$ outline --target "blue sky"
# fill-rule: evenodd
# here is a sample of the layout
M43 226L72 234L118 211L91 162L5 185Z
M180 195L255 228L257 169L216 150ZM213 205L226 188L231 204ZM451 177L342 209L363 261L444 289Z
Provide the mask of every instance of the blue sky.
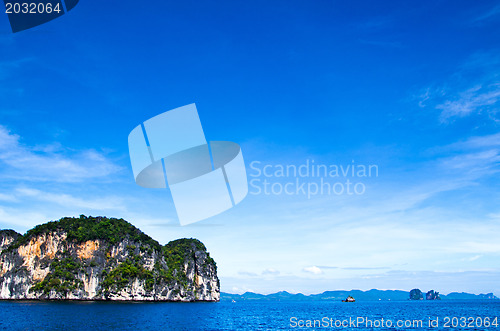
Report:
M204 242L218 263L223 292L255 291L265 293L286 290L293 292L315 293L333 289L377 288L483 292L500 293L499 245L500 221L499 166L500 158L500 6L495 2L425 1L421 2L253 1L122 3L118 6L82 1L70 13L34 29L12 35L6 15L0 21L0 226L23 232L36 224L70 215L103 215L125 218L162 243L181 237L196 237ZM367 189L363 195L261 195L250 194L239 206L205 221L180 228L169 191L143 189L134 183L127 147L127 135L136 125L161 112L195 102L208 140L229 140L241 144L245 163L300 165L309 160L328 165L377 164L379 176L360 179ZM279 184L296 178L270 178Z

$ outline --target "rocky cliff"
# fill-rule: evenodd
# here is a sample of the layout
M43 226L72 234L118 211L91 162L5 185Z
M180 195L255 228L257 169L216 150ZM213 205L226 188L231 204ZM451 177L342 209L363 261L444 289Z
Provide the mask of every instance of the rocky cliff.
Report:
M426 293L426 300L441 300L439 293L439 292L432 290L431 290Z
M412 300L423 300L423 294L421 290L419 289L412 289L409 294L409 299Z
M218 301L220 297L219 286L215 261L211 258L204 245L196 239L179 239L162 246L156 241L122 219L99 217L86 217L82 215L78 218L66 218L37 226L23 235L11 230L0 230L0 299L43 299L112 300L181 301Z

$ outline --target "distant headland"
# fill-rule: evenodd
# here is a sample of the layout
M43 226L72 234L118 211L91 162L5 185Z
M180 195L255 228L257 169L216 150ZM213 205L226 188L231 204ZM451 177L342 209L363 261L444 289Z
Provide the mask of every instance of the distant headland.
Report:
M418 288L411 291L393 290L381 290L373 289L368 291L354 290L343 290L327 291L317 294L305 295L300 293L294 294L284 291L266 295L249 292L242 294L233 294L221 292L221 301L251 301L255 300L274 301L341 301L350 296L356 299L356 302L361 301L405 301L410 300L410 292L414 295L418 294L417 290L421 292L417 299L413 300L423 300L423 294ZM446 295L441 294L431 289L426 295L426 300L499 300L493 293L481 294L476 294L452 292Z

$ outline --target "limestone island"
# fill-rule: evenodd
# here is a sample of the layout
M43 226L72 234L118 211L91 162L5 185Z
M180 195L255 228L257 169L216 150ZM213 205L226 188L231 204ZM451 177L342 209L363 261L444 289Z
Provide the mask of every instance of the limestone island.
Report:
M220 285L215 261L211 258L203 243L195 239L178 239L162 245L125 220L121 219L101 217L87 217L82 215L78 218L66 218L36 226L22 235L12 230L0 230L0 299L9 300L108 300L125 301L129 300L146 301L220 301Z
M409 294L409 300L423 300L424 298L423 293L420 289L416 288L417 289L412 289ZM441 300L441 298L438 291L431 290L426 293L425 298L427 300Z

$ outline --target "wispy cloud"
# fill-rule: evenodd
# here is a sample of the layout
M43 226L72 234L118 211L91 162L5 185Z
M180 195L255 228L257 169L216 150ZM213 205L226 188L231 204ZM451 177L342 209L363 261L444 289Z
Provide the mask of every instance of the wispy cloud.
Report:
M356 198L326 196L306 201L297 199L292 202L283 198L269 201L272 197L267 198L267 208L262 208L266 222L253 229L246 227L242 230L250 241L259 242L263 232L273 234L272 244L254 246L251 253L266 256L266 252L273 251L273 261L265 261L282 272L277 279L291 274L298 277L293 282L290 278L290 287L301 287L303 277L313 283L318 279L330 278L330 284L336 284L335 279L344 278L373 279L380 278L372 287L394 288L389 277L385 277L386 271L404 268L408 271L439 268L446 271L464 269L489 268L497 259L500 252L496 239L500 224L495 213L499 210L489 208L490 201L481 201L485 188L490 189L490 178L494 180L500 165L500 134L473 137L425 151L418 164L404 169L392 168L383 170L391 176L381 176L376 192L371 190L365 196ZM257 263L248 262L246 269L260 276L261 260ZM227 256L219 249L225 260L236 265L240 257ZM220 276L234 276L231 267L227 267ZM259 288L253 281L263 277L256 276L248 281L247 286ZM293 239L293 245L277 244L284 238ZM415 286L404 276L399 283L405 286ZM495 202L500 196L493 190L488 199ZM251 218L253 213L241 211L241 217ZM476 200L480 204L473 214L471 208ZM233 246L240 246L235 237L230 240ZM237 251L244 251L243 242ZM286 289L276 283L278 290ZM249 223L258 222L255 216ZM479 255L483 257L474 259L470 258ZM309 255L303 252L316 252ZM466 264L462 259L468 259Z
M279 275L280 273L281 272L277 270L272 268L268 268L262 271L262 275Z
M241 276L247 277L251 277L270 276L276 276L280 274L280 271L273 268L266 268L268 269L264 269L260 274L258 273L247 271L238 271L237 274Z
M2 178L9 178L18 180L33 181L77 182L94 178L106 177L119 172L122 168L109 159L105 154L90 149L79 151L73 151L65 149L43 148L40 146L28 146L21 143L19 135L12 133L6 128L0 125L0 162L6 166L1 171Z
M439 83L435 82L429 87L424 88L421 92L417 93L416 99L420 108L430 107L440 111L439 116L441 122L447 123L457 118L461 118L473 115L483 115L495 121L499 122L498 115L500 108L500 56L489 53L476 53L456 69L455 73L447 78L447 80Z
M109 213L123 215L129 213L124 198L116 196L106 195L97 196L94 194L90 197L77 197L72 194L46 191L33 188L23 187L11 188L9 193L0 192L0 228L12 228L17 231L22 231L37 225L51 220L55 220L65 216L75 216L82 214Z
M468 174L473 176L478 175L480 177L500 172L500 151L495 149L490 150L464 154L444 159L441 163L443 167L449 170L453 169L458 170L464 175Z
M68 194L60 193L52 193L30 188L17 188L16 191L18 197L26 197L38 200L39 201L47 202L57 204L63 206L71 206L72 208L83 209L90 209L99 211L112 210L125 211L126 209L122 198L118 197L104 197L89 199L78 198Z
M500 213L491 213L487 215L489 217L496 220L500 220Z
M13 195L12 194L0 193L0 201L9 202L13 202L17 201L16 197Z
M258 277L259 275L257 273L245 271L238 271L238 275L250 277Z
M458 173L462 179L469 182L488 176L495 174L500 172L500 133L490 135L476 136L445 146L435 148L430 151L436 157L438 166L441 169L450 176L456 176Z
M318 268L323 269L331 269L350 270L379 270L390 269L390 267L346 267L328 266L318 266Z
M23 231L27 230L35 225L45 221L49 220L51 216L39 211L21 210L9 208L0 205L0 228L4 229L8 228L13 229L17 231Z
M500 84L493 84L485 87L481 86L475 86L465 91L459 93L457 97L453 100L447 100L435 106L436 109L442 110L441 116L442 122L454 117L463 117L475 113L479 113L486 110L491 110L496 113L498 102L500 99Z
M500 147L500 132L495 134L488 135L482 136L477 136L471 137L464 141L460 141L444 147L444 149L451 150L464 150L477 149L493 147Z
M475 255L470 257L464 258L463 257L462 261L471 262L475 261L481 258L483 256L481 255Z
M454 252L463 253L489 253L500 254L500 243L490 242L484 242L478 240L474 241L467 241L456 247L450 247L449 250Z
M245 286L235 286L231 287L231 293L242 294L246 292L256 292L253 289Z
M306 267L302 270L305 272L310 273L316 275L322 274L323 272L319 267L315 266L309 266L311 267Z
M474 19L473 22L476 23L488 20L500 14L500 6L497 5L497 6L491 8L486 11L485 12Z

